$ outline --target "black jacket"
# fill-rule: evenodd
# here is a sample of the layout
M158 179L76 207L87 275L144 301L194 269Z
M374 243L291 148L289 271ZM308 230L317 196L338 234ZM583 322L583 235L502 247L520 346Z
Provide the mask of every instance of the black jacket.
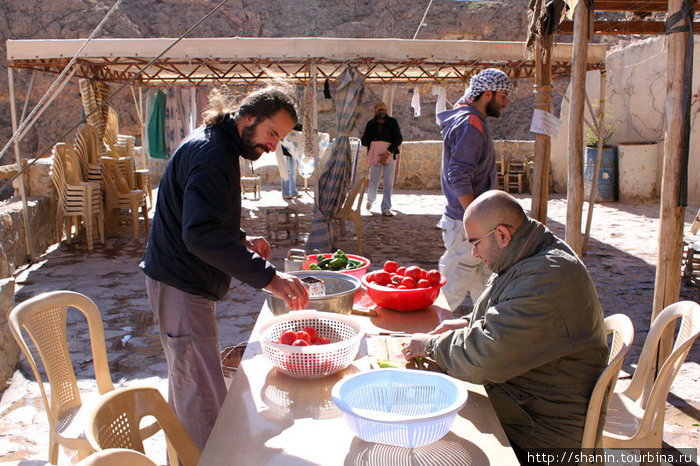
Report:
M245 232L240 229L241 203L239 159L243 146L233 119L229 116L221 124L197 128L182 142L169 162L159 186L157 203L146 251L140 266L149 277L185 292L213 300L220 300L225 296L232 276L256 288L263 288L271 281L275 273L274 266L245 247L241 242L245 237Z
M394 154L399 153L399 147L403 140L397 119L387 116L384 123L379 123L375 117L368 121L361 140L362 145L367 147L368 149L373 141L383 141L391 143L390 144L388 151Z

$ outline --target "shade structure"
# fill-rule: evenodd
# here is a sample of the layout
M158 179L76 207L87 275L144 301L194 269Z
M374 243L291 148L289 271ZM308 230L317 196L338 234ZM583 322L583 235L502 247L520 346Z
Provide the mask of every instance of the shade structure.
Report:
M299 37L288 38L229 37L225 38L185 38L147 67L133 82L138 86L166 86L175 84L200 85L213 84L249 84L281 77L301 84L311 80L310 67L316 67L319 79L335 80L347 65L358 67L368 83L425 83L467 82L471 76L486 68L497 67L514 79L533 77L535 65L534 59L524 58L525 42L450 40L422 40ZM129 80L142 68L174 42L174 38L154 38L148 39L127 38L123 39L92 39L80 54L76 63L78 77L114 82ZM8 67L60 73L84 43L85 39L43 40L7 40ZM572 44L555 44L552 51L553 76L569 76ZM589 69L597 69L603 64L607 45L591 43L586 60Z
M339 76L336 91L337 136L332 147L331 153L318 179L315 198L314 213L310 237L307 243L307 250L318 249L322 251L329 251L332 245L330 238L330 222L335 218L345 199L352 174L352 161L350 155L349 133L352 129L359 114L357 106L364 92L364 77L357 68L348 65Z

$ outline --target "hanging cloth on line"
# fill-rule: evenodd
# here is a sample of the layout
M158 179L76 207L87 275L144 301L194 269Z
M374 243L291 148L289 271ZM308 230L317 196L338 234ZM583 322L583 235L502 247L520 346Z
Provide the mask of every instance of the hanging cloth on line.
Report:
M153 105L147 125L148 151L151 158L167 159L168 157L166 146L165 131L166 94L159 90L154 98Z

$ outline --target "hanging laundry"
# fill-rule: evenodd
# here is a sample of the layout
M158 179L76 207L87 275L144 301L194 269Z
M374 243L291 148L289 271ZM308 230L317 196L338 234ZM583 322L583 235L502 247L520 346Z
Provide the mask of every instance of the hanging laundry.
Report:
M156 158L167 159L168 155L166 147L165 129L166 97L165 93L159 90L156 94L153 100L153 105L150 111L150 116L147 121L148 152L151 158Z
M389 116L393 115L393 102L397 86L393 85L389 87L388 86L384 87L382 101L386 104L387 108L387 113Z
M181 142L194 128L194 120L192 117L192 96L193 88L169 87L167 91L166 114L166 149L169 156L173 154Z
M415 88L414 90L413 88L413 96L411 102L411 106L414 110L414 117L418 118L421 114L420 93L419 89Z
M331 99L330 86L329 80L326 78L324 82L324 97L327 99Z
M196 94L196 108L195 112L196 116L196 127L202 126L203 122L203 113L208 107L208 93L203 89L197 87Z
M436 107L435 105L436 124L440 124L438 116L439 113L446 111L446 91L444 88L437 86L432 86L432 95L437 96Z

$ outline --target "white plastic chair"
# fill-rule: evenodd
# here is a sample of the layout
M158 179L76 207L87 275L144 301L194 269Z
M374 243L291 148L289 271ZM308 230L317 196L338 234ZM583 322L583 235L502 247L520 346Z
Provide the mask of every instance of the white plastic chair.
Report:
M94 408L89 417L86 428L86 435L92 447L97 451L109 448L127 448L144 453L143 436L139 426L143 418L152 416L156 419L156 423L165 433L169 457L171 464L178 464L178 459L185 466L196 466L200 460L201 452L190 435L157 389L152 387L130 387L115 390L103 397Z
M600 422L601 416L607 408L625 356L634 339L634 330L632 322L629 317L623 314L616 314L605 318L606 335L612 334L607 368L600 375L591 395L587 411L581 448L602 448L602 430L603 426Z
M78 466L156 466L156 463L139 451L122 448L110 448L92 454L81 461Z
M652 324L641 353L638 366L629 385L625 390L614 392L607 410L607 417L603 433L603 447L608 448L662 448L665 403L672 383L688 354L693 343L700 333L700 305L690 301L682 301L668 306L658 315ZM674 329L678 317L681 322L671 354L661 364L648 396L643 396L644 390L657 357L659 341L666 328Z
M50 431L49 450L49 461L53 464L57 463L59 446L78 451L79 457L83 458L94 451L83 434L84 405L77 384L67 345L66 326L67 309L70 307L79 310L87 320L97 388L100 395L114 390L109 371L102 321L99 310L92 300L81 294L70 291L55 291L36 296L18 305L9 313L8 322L11 332L28 361L41 392L48 418ZM51 389L49 398L44 388L44 383L36 363L22 334L22 328L29 335L40 357Z

